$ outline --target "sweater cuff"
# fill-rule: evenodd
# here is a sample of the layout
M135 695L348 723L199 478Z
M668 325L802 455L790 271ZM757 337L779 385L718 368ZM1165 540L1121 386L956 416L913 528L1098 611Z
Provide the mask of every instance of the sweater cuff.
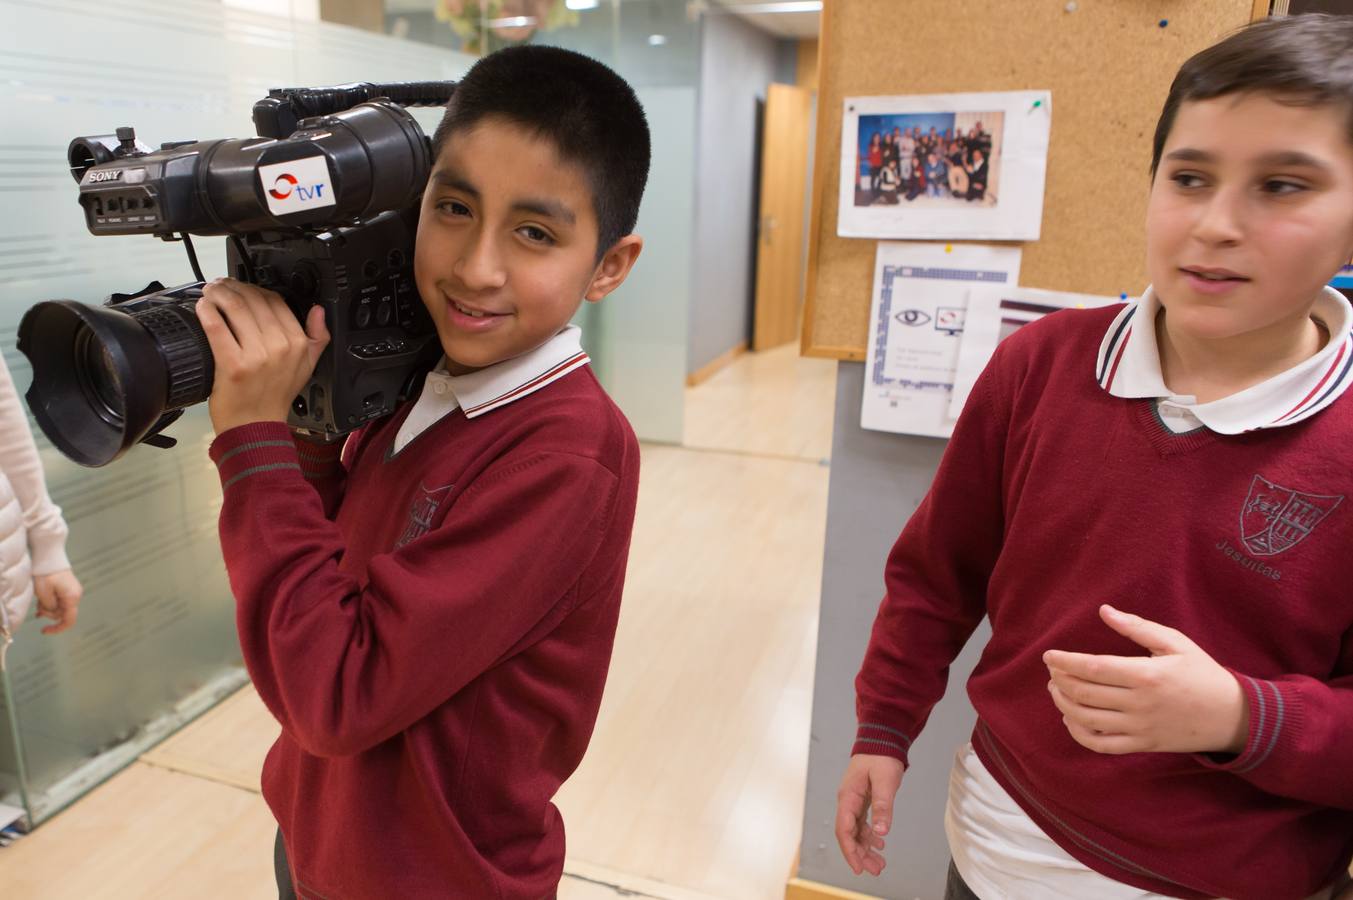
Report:
M342 455L345 445L344 439L327 443L312 441L298 434L293 434L292 439L298 458L302 473L307 480L313 482L337 477L343 475Z
M65 548L68 529L61 517L59 509L54 509L52 526L44 528L33 528L28 530L28 540L32 576L43 576L70 569L71 567Z
M1239 774L1249 773L1265 763L1288 756L1300 733L1300 722L1303 716L1299 695L1277 682L1258 679L1227 669L1237 680L1245 695L1249 711L1249 727L1246 745L1239 754L1194 754L1195 758L1207 768Z
M217 466L223 490L243 481L268 473L283 473L302 470L289 428L283 422L256 422L229 429L216 437L209 449L209 456Z
M874 722L861 722L858 726L855 741L851 751L851 755L867 754L888 756L897 759L909 767L908 753L913 739L901 730Z

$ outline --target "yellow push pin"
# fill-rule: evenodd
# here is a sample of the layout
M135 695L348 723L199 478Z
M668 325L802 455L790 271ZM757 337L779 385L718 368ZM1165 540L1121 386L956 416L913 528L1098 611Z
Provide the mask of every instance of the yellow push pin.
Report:
M945 252L947 253L951 253L953 249L953 248L952 244L947 244L945 247Z

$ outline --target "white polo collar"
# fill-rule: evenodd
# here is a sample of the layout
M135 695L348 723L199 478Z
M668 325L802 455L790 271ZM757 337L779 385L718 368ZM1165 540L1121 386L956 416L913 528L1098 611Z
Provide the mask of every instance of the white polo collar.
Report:
M421 394L399 429L392 449L397 452L429 426L460 407L466 418L472 419L528 396L590 362L581 345L581 328L570 324L544 344L524 354L464 375L452 375L447 372L445 356L426 377Z
M1311 315L1323 323L1332 337L1316 355L1273 377L1227 397L1200 405L1192 395L1173 394L1163 381L1154 325L1161 306L1150 286L1138 301L1127 304L1109 326L1101 343L1095 373L1100 386L1118 398L1159 398L1186 409L1208 429L1221 434L1235 434L1263 428L1276 428L1302 421L1333 403L1353 381L1353 308L1340 292L1326 286L1314 305Z
M448 375L445 370L445 357L428 378L445 379L467 418L474 418L529 395L578 368L589 363L589 358L581 346L581 328L570 324L544 344L522 355L464 375Z

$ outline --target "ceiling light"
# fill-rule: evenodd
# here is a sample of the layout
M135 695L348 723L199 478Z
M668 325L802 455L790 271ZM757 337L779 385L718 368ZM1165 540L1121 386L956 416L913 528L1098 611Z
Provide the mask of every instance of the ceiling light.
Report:
M534 26L538 22L537 18L530 16L516 16L492 19L488 20L487 25L492 28L504 28Z
M821 12L824 4L819 0L788 0L788 2L762 2L740 3L727 7L727 11L742 14L750 13L755 14L763 14L813 12Z

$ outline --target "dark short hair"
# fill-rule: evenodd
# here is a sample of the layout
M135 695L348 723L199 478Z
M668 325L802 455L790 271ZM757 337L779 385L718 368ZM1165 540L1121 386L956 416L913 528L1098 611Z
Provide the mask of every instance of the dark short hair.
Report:
M1180 105L1187 101L1207 100L1231 94L1258 92L1274 95L1283 102L1303 105L1343 107L1349 115L1349 135L1353 141L1353 17L1313 14L1267 18L1244 27L1224 40L1194 55L1182 65L1172 84L1154 133L1151 173L1153 179Z
M649 128L643 109L631 86L607 66L587 56L553 46L521 45L502 49L478 60L458 84L433 138L433 153L438 156L451 134L467 131L491 117L505 120L553 143L562 160L579 165L587 178L598 226L597 260L619 239L633 232L648 175L651 150Z

